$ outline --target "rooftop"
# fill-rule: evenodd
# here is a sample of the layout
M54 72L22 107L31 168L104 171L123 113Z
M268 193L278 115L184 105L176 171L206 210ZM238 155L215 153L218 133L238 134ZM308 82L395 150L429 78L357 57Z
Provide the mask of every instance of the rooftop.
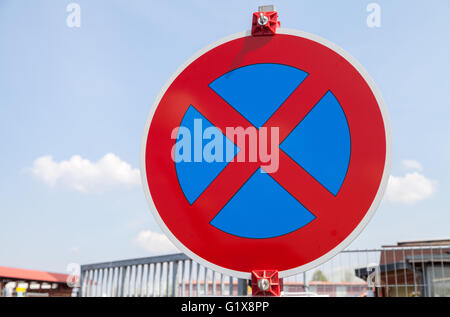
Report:
M19 280L30 281L37 281L55 283L66 283L68 276L67 274L54 273L42 271L32 270L17 268L13 268L0 266L0 278L6 278Z
M435 239L433 240L423 240L409 241L397 242L397 245L391 246L393 245L385 245L381 247L405 247L426 246L433 246L450 245L450 239Z

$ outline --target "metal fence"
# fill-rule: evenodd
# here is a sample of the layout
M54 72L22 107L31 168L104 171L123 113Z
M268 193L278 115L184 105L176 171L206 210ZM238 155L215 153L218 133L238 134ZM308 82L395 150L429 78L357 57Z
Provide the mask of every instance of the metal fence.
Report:
M80 296L96 296L160 296L234 296L246 294L246 281L230 277L210 270L193 261L183 254L168 255L86 265L81 265L81 275Z
M349 250L343 251L327 262L307 272L283 279L283 296L368 296L391 297L414 296L450 296L450 246L414 247L394 247L365 250ZM210 270L193 261L183 254L168 255L86 265L81 265L81 275L80 296L242 296L248 293L247 281L234 278Z

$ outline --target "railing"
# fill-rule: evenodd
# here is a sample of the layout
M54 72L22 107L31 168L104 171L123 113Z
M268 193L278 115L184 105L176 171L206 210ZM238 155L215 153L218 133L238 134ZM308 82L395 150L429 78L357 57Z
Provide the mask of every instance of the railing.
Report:
M142 258L86 265L81 265L81 277L80 296L87 296L154 296L231 296L246 295L247 287L247 280L241 280L215 272L200 265L183 254L174 254L170 255Z
M365 250L349 250L343 251L327 262L307 272L284 279L284 296L387 296L391 297L408 296L450 296L450 245L427 247L394 247ZM86 265L81 266L81 281L79 296L242 296L247 294L247 281L230 277L210 270L195 262L183 254L168 255Z

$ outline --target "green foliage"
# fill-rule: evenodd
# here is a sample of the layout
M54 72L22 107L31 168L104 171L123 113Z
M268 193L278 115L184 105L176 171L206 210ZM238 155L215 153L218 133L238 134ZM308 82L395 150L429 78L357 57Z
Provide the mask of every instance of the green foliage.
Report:
M327 278L321 270L316 270L313 275L312 277L312 281L328 281Z

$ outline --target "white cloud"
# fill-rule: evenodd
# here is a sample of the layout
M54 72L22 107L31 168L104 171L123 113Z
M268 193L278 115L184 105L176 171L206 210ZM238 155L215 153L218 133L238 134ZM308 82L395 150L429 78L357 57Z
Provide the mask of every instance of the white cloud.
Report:
M387 191L386 195L389 200L393 202L405 204L412 205L420 201L428 198L436 191L437 185L436 181L429 179L422 174L418 172L407 173L401 177L393 176L391 175L388 182Z
M57 162L53 160L52 156L44 156L40 157L35 160L31 169L31 173L50 187L63 186L81 192L100 192L105 190L122 186L130 187L140 184L140 172L129 164L123 161L117 156L109 152L97 162L92 162L77 155L72 156L69 160Z
M135 238L133 242L138 246L146 251L151 255L159 255L180 252L164 234L154 232L150 230L145 230L140 232Z
M406 169L408 170L423 171L423 169L422 164L415 160L402 160L402 166Z

